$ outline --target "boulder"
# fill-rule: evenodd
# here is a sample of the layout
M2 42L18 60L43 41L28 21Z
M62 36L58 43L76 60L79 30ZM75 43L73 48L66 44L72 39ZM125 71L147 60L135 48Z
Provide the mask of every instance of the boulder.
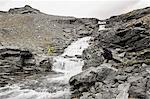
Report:
M90 88L94 85L95 85L96 82L99 82L106 83L114 77L115 73L116 72L112 69L105 67L98 67L96 68L92 67L75 76L71 77L71 80L70 78L69 82L71 86L71 90L73 93L74 94L78 96L81 96L82 94L82 92L87 92L91 90L96 90L92 88Z
M44 72L48 72L52 71L52 64L50 58L46 58L42 60L41 60L39 64L39 66L42 70Z

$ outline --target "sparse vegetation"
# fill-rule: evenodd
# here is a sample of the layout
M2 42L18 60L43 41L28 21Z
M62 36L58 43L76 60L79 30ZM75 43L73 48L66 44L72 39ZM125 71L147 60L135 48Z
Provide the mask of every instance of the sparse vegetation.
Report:
M48 54L51 55L54 51L55 50L54 47L50 46L48 46Z

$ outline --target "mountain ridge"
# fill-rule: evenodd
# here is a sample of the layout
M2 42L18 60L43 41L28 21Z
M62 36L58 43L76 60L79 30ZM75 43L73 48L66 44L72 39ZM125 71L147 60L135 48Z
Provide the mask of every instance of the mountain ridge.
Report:
M91 46L83 52L83 56L82 56L85 61L83 68L83 72L77 75L73 76L70 80L71 89L72 93L72 97L79 97L79 99L150 99L150 85L149 87L150 79L149 69L150 59L149 54L150 50L150 7L147 8L135 10L128 13L116 16L111 17L102 21L106 22L104 30L101 30L95 35ZM111 59L107 60L105 56L110 54L114 58L120 61L121 63L116 62ZM109 52L103 50L103 48L107 49Z

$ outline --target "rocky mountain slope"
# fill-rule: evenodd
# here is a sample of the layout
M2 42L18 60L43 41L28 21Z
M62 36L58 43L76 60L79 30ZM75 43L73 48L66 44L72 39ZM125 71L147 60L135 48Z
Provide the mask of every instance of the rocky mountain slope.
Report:
M27 48L37 52L39 52L47 54L47 50L49 47L53 47L54 49L53 53L58 54L58 53L62 53L64 48L65 48L74 40L78 37L91 34L95 31L97 31L96 25L97 25L98 20L93 18L86 19L86 18L81 19L72 17L68 17L58 16L48 15L43 13L38 10L26 5L25 7L19 8L10 9L8 12L0 12L0 44L3 46L15 46L23 48Z
M91 35L98 30L98 19L90 18L82 18L68 17L58 16L48 15L43 13L38 10L26 5L26 6L19 8L15 8L11 9L7 12L1 11L0 14L0 72L1 70L0 77L0 86L4 86L7 84L11 84L17 81L16 79L20 79L19 80L23 79L27 76L35 74L39 74L44 73L51 71L52 65L52 61L51 56L53 55L57 55L61 54L64 50L70 43L78 38L89 35ZM23 51L25 55L22 54Z
M71 78L70 81L71 89L73 94L72 97L80 97L80 99L150 99L150 43L150 7L148 7L143 9L139 9L128 13L117 16L114 16L108 19L104 20L106 29L98 32L96 36L94 36L93 42L91 47L84 51L83 56L85 60L85 64L83 67L83 72ZM121 62L113 61L111 58L107 63L106 60L107 57L103 57L104 55L110 57L109 50L112 54L113 58ZM104 48L109 51L104 52Z
M8 12L0 11L0 79L0 86L2 87L8 84L16 83L16 82L26 78L28 76L36 74L41 74L49 72L52 72L52 64L51 55L57 55L61 54L68 45L73 41L79 38L86 36L93 36L90 47L84 51L82 57L85 61L82 72L72 77L69 82L71 87L72 95L73 99L113 99L150 99L150 43L150 7L133 11L126 14L111 17L111 18L104 20L106 29L98 31L99 26L98 21L100 20L93 18L82 18L68 17L48 15L43 13L38 10L26 5L25 7L19 8L10 9Z

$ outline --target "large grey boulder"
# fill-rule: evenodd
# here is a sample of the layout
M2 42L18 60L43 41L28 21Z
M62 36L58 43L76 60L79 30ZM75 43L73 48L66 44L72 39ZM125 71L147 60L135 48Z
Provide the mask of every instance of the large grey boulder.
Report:
M96 68L92 67L88 69L77 75L72 77L69 82L71 86L71 90L76 97L82 96L82 93L85 92L92 91L94 93L96 92L94 87L92 89L92 85L93 87L96 83L96 82L107 83L114 78L115 73L116 74L114 70L106 67L98 67Z

